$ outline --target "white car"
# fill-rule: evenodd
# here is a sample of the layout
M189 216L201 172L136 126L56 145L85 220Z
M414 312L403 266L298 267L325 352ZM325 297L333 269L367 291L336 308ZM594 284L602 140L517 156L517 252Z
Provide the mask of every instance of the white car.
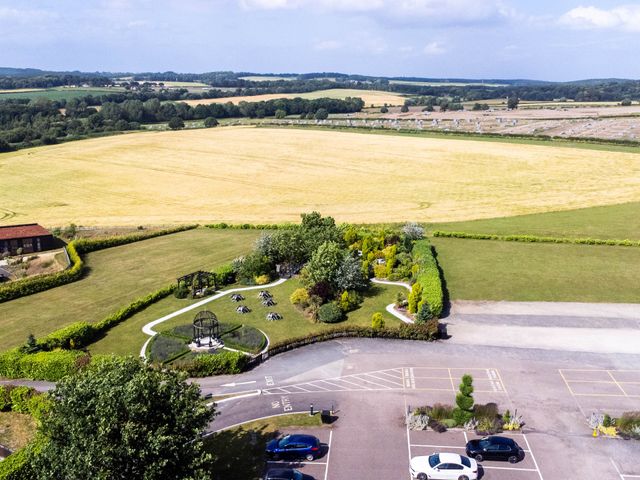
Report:
M444 480L477 480L478 476L478 466L476 460L458 454L448 453L435 453L428 456L418 456L411 459L410 464L410 470L412 477L421 480L433 479Z

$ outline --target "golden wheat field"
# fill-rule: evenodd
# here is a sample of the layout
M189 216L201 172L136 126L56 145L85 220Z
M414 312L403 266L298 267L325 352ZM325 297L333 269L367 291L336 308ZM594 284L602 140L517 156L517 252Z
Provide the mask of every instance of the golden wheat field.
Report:
M640 154L453 139L423 138L330 131L244 127L221 127L186 131L135 133L23 150L0 155L0 224L34 221L50 226L74 223L82 225L126 225L224 221L261 223L297 220L300 213L315 210L343 221L367 222L464 220L559 210L640 200Z
M384 91L351 89L329 89L303 93L275 94L266 94L251 96L240 96L212 99L190 100L184 102L191 105L232 102L236 104L242 101L253 102L273 100L281 98L292 98L315 99L322 98L343 99L347 97L360 97L364 102L366 107L375 106L381 106L385 104L392 106L403 105L406 97L396 94Z

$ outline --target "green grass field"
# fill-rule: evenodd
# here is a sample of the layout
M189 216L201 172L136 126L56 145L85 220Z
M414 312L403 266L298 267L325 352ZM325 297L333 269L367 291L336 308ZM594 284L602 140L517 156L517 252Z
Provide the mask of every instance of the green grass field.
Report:
M192 310L157 326L156 331L166 331L178 326L192 323L194 317L199 310L206 309L215 313L221 323L240 323L257 328L266 333L272 343L332 328L332 325L312 322L293 307L289 300L291 293L300 286L298 279L292 279L277 287L269 289L278 304L274 307L263 307L257 297L258 291L250 291L243 293L245 300L239 303L233 302L227 295L198 309ZM172 296L153 305L109 331L105 337L89 347L92 353L137 354L148 337L140 331L143 325L191 304L195 300L179 300ZM397 293L402 287L374 285L358 310L349 313L347 320L337 325L351 324L370 326L372 314L377 311L383 313L387 326L396 326L400 322L385 311L386 306L394 301ZM267 321L265 317L270 310L282 314L283 319L278 321ZM237 305L247 305L252 311L242 315L235 312Z
M640 248L554 244L543 244L438 238L433 238L432 242L436 249L439 263L442 268L451 300L569 301L588 302L640 303L640 282L636 279L640 268Z
M42 89L27 91L20 91L13 93L7 91L0 93L0 100L17 99L29 99L46 98L50 100L68 100L74 98L83 97L89 95L98 96L111 93L117 93L125 90L120 88L96 88L86 87L68 88L58 87L60 88Z
M429 225L428 230L434 230L461 231L473 233L510 234L526 234L543 236L566 237L586 237L608 239L627 239L636 240L640 238L640 202L621 204L572 210L471 221L440 223Z
M33 295L0 304L0 350L22 344L30 333L40 337L65 325L78 321L98 321L134 300L174 282L178 276L198 269L209 270L249 251L259 231L197 229L91 253L86 256L86 263L90 271L82 280Z

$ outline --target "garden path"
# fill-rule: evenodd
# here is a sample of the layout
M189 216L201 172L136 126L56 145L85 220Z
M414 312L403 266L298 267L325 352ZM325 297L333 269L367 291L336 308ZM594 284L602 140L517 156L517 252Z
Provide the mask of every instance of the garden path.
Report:
M386 306L386 311L395 317L406 323L414 323L414 320L406 316L399 312L395 309L395 305L396 304L392 303ZM401 286L411 291L411 287L409 284L402 282L396 282L384 280L380 280L375 278L371 280L374 283L388 285Z
M203 300L176 311L146 324L142 328L143 333L150 336L140 350L140 357L146 360L146 350L153 337L159 333L152 328L170 319L192 310L196 309L203 305L229 294L252 290L258 290L265 289L277 286L285 282L287 279L283 278L269 284L249 287L236 288L223 291ZM267 336L267 338L267 344L269 341Z

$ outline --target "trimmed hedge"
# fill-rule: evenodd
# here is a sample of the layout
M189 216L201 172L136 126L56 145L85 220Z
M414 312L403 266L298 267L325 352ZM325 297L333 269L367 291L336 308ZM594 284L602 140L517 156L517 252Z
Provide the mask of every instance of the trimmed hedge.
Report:
M187 360L172 364L168 367L178 370L185 371L190 377L203 377L215 375L232 374L237 374L242 372L247 366L249 359L248 355L238 352L224 351L214 354L210 354L200 355L190 360Z
M377 328L357 326L346 326L334 328L321 333L303 336L272 344L268 350L268 355L271 356L308 345L338 338L350 337L357 338L380 338L409 340L432 341L437 339L439 330L437 319L433 319L423 325L409 324L403 324L395 328Z
M570 244L599 245L640 247L640 241L612 239L576 238L560 237L547 237L531 235L504 235L441 231L434 231L432 236L436 237L487 240L509 241L529 243L547 243Z
M431 246L428 240L420 240L415 242L412 252L415 264L417 266L416 283L420 284L422 288L422 296L417 311L420 311L423 302L427 302L430 308L432 314L436 317L440 317L443 309L443 289L440 275L440 271Z
M79 280L82 276L84 272L84 264L73 242L66 246L71 262L71 267L63 271L50 274L37 276L16 281L10 283L5 286L0 287L0 303L33 294Z
M40 380L57 381L70 374L77 372L83 363L82 358L87 356L84 352L73 350L56 350L48 352L44 351L31 354L23 353L18 349L13 349L0 354L0 376L8 378L28 378L34 380Z
M30 460L33 455L37 455L43 444L43 440L38 438L22 449L15 452L10 455L4 460L0 462L0 480L31 480L38 477L32 468Z
M259 230L275 230L290 229L295 228L299 225L287 223L277 224L229 224L223 222L221 223L203 225L207 228L214 229L231 229L250 230L254 229Z
M51 274L38 276L12 282L7 285L0 287L0 303L36 293L53 288L79 280L83 275L85 267L80 255L91 252L161 236L197 228L199 225L187 225L178 227L151 232L128 235L124 236L93 239L80 239L72 241L66 246L71 262L71 267L63 271Z
M92 238L83 238L75 240L73 242L78 253L83 254L95 251L145 240L160 236L172 234L197 228L197 224L186 225L150 232L138 233L127 235L90 239Z

